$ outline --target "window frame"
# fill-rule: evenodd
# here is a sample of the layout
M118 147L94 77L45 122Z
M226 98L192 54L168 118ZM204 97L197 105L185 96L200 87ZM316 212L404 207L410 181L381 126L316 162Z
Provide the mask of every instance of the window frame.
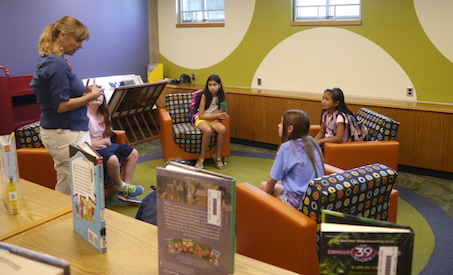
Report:
M182 14L188 11L182 11L183 4L181 2L185 0L176 0L177 6L177 22L176 27L178 28L191 27L224 27L225 25L225 9L221 9L224 13L224 17L223 21L219 22L214 22L210 21L204 22L187 22L189 23L182 22ZM204 0L204 8L201 10L195 12L201 12L205 14L209 11L213 11L205 9L207 0ZM191 11L189 12L193 12L195 11ZM225 0L224 3L225 5ZM218 10L213 10L216 11Z
M362 0L359 0L359 14L358 19L348 18L335 18L337 17L323 19L318 17L317 19L297 19L296 17L297 11L296 0L292 0L292 21L289 25L296 26L302 26L306 25L310 26L318 25L323 26L323 25L327 26L334 25L362 25ZM313 7L326 7L326 10L329 10L329 7L331 7L342 6L342 4L330 4L330 0L326 0L326 5L313 5Z

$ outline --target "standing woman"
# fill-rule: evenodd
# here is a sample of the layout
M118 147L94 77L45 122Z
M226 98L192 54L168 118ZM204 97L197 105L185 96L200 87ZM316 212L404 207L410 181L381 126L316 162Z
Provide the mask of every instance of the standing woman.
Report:
M102 89L97 89L95 83L88 89L88 84L84 87L82 80L72 71L72 67L66 59L64 55L72 55L78 50L83 48L82 42L89 38L89 31L83 23L74 17L65 16L46 27L40 37L38 42L40 54L30 86L35 94L41 106L41 113L40 120L41 126L40 137L42 142L54 159L54 167L57 173L57 182L54 190L64 193L70 194L69 144L85 142L90 142L90 136L88 130L87 103L95 99L102 93Z

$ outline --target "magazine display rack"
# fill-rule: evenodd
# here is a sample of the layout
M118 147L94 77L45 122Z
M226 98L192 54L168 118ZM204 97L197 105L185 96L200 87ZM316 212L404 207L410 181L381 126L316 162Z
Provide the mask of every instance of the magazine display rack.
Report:
M125 86L116 88L108 104L110 113L112 120L113 128L124 130L128 133L127 139L127 143L131 145L154 139L159 137L159 129L153 114L153 110L157 108L155 105L167 82L165 81L159 81L161 82L156 82L130 86Z
M27 75L11 77L7 68L0 65L0 72L2 69L5 76L0 76L0 102L1 106L0 111L0 117L2 118L0 122L0 134L8 134L12 132L16 129L22 126L39 120L40 112L40 107L36 100L36 98L29 85L33 75Z

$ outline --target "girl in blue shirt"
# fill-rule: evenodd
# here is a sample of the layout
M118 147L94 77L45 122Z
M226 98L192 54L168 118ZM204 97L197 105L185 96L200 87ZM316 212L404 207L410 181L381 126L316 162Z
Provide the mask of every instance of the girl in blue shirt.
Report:
M303 110L292 109L284 112L278 125L278 130L282 143L279 147L268 180L261 183L261 189L273 195L294 208L299 209L302 204L309 182L315 178L323 176L324 172L322 154L318 144L312 137L308 136L310 125L310 121L308 116Z

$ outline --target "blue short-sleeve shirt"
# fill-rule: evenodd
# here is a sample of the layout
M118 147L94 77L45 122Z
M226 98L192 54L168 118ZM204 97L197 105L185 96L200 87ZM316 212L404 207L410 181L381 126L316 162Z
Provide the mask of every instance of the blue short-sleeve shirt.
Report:
M314 148L315 164L317 168L317 174L309 158L303 149L304 143L302 139L298 139L296 140L290 140L281 144L277 153L269 176L276 181L280 181L285 189L300 195L304 194L307 190L308 184L313 179L324 175L323 163L318 149Z
M85 105L77 109L63 113L57 113L58 105L63 101L82 96L84 93L84 86L82 81L71 69L64 58L54 53L47 55L41 55L38 60L32 80L30 85L37 98L38 103L41 105L41 114L40 118L42 127L46 129L68 129L76 131L88 131L88 127L87 106Z

